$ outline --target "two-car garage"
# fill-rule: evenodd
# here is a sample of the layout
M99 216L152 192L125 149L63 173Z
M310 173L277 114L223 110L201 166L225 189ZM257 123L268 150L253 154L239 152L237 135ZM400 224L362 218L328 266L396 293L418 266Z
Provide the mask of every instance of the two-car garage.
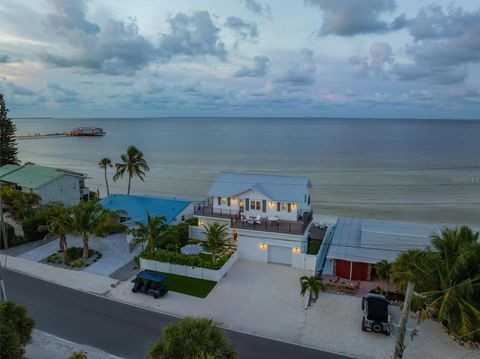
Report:
M269 245L268 248L268 263L282 264L291 266L292 264L292 248L279 246Z

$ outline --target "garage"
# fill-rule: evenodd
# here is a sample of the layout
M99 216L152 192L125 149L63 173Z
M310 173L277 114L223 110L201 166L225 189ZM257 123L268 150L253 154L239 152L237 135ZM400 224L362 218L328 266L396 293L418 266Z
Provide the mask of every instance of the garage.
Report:
M292 249L289 247L274 246L270 245L269 247L268 245L268 263L282 264L291 266L292 262Z

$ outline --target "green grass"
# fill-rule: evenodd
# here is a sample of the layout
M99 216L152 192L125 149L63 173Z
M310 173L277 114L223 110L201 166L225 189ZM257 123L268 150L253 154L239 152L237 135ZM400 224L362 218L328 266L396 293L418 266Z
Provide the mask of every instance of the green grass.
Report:
M184 276L168 273L159 272L155 272L166 276L165 284L166 284L169 290L176 292L201 298L205 298L213 288L217 282L208 280L195 278Z
M315 239L311 239L308 246L307 253L308 254L317 255L319 251L322 241L323 240Z

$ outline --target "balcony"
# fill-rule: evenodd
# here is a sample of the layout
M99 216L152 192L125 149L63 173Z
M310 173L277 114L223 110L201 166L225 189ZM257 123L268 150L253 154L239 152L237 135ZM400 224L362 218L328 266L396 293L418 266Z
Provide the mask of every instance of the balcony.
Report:
M303 235L308 227L312 220L312 213L310 212L305 214L303 218L296 221L278 220L271 220L264 218L258 223L254 221L247 221L241 218L239 210L213 210L213 206L212 203L206 203L195 206L194 213L196 215L216 218L229 219L231 228L240 229L252 230L281 233Z

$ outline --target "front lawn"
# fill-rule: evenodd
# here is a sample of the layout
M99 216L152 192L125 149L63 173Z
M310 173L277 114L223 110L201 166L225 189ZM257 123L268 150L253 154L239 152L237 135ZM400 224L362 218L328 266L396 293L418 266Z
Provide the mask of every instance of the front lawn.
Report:
M201 298L205 298L213 288L217 282L208 280L195 278L179 275L168 273L158 272L154 272L166 276L165 284L166 284L169 290L176 292Z

